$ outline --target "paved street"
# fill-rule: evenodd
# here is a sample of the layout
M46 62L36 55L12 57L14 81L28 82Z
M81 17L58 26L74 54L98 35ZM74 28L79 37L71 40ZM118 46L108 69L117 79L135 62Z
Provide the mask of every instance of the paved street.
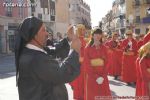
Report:
M14 64L15 60L14 62L15 58L14 60L14 54L10 54L8 55L4 54L0 54L0 77L1 79L4 75L3 74L11 72L14 72L15 70L15 62Z
M6 56L0 57L0 100L18 100L18 95L16 85L15 74L14 70L15 72L14 61L14 56L12 55L8 55L10 56ZM135 87L133 86L126 86L126 84L117 80L113 80L113 79L114 78L109 76L109 79L111 91L113 96L134 96L135 94ZM68 89L70 92L69 91L70 98L72 98L72 92L71 88L67 85ZM71 100L73 99L69 99Z
M0 80L0 100L18 100L18 95L16 86L15 75L14 77L15 73L10 73L8 74L12 75L12 77L1 79ZM110 86L112 93L113 96L122 96L120 97L125 96L134 96L135 94L135 88L131 87L125 85L125 83L119 81L111 80L114 78L110 77L109 78L110 82ZM68 87L68 88L70 92L69 91L70 98L72 98L72 91L70 87ZM71 100L73 99L69 99Z

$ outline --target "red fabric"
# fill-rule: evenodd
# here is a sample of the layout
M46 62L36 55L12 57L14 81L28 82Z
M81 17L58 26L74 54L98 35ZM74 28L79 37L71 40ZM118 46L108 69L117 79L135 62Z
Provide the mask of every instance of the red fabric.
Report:
M83 66L83 62L81 62L81 66L80 69L81 67L80 71L80 75L72 82L69 84L72 86L73 90L73 95L74 99L79 100L83 100L84 96L84 73ZM80 57L84 57L84 49L86 45L86 43L83 38L84 37L80 37L81 44Z
M96 97L103 96L109 96L111 95L110 91L109 84L107 76L107 67L106 69L107 61L107 53L106 49L107 50L105 46L104 45L100 45L98 49L97 50L95 46L88 46L85 51L84 61L84 65L86 74L84 75L86 75L85 80L85 85L84 100L96 100ZM97 59L95 58L100 58L104 59L105 63L104 61L104 66L100 66L96 67L91 66L90 61L92 59ZM96 80L98 77L102 77L104 78L104 82L101 85L97 84Z
M137 43L133 38L132 40L132 50L130 50L130 52L134 52L134 55L127 55L123 54L122 61L122 70L121 77L122 81L127 82L136 82L136 66L135 62L137 58L136 54L137 56ZM130 40L126 39L122 42L122 48L124 51L127 46L129 41ZM124 52L125 54L125 51Z
M143 40L140 40L137 45L138 47L138 51L140 48L143 44Z
M150 32L148 33L144 36L144 44L145 44L150 41Z
M121 64L122 66L120 58L122 57L122 52L120 48L120 44L119 46L120 42L117 44L117 47L113 47L113 45L114 41L112 40L110 40L110 41L106 43L106 45L108 49L108 57L109 55L108 64L108 71L109 75L113 75L113 76L117 75L121 75Z
M140 58L137 58L136 63L136 72L137 76L136 87L136 96L142 96L142 87L141 89L142 85L142 82L141 69L139 65Z
M140 65L141 69L142 81L142 96L150 96L150 87L147 86L150 84L150 73L146 70L150 68L150 58L143 58L142 60L141 58Z

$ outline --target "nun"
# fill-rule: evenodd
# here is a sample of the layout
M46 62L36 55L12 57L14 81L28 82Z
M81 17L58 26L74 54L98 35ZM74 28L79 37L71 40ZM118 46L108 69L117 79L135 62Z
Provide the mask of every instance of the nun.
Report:
M67 92L65 92L61 93L65 96L61 97L58 97L58 95L56 91L55 92L55 87L64 86L64 84L72 81L79 75L80 71L79 54L81 45L80 42L79 38L73 34L73 27L70 26L68 29L68 36L71 36L72 40L70 47L71 49L67 58L60 64L50 56L47 53L44 49L48 37L48 33L44 24L43 21L35 17L31 16L23 20L23 22L19 25L18 32L16 36L15 51L16 74L17 86L18 86L19 100L68 100ZM61 91L65 91L65 88L61 88L62 90L58 89Z

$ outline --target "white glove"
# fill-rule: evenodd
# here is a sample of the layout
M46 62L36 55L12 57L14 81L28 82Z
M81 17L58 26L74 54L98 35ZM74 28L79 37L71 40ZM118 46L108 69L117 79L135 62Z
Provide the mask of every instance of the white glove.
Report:
M55 47L51 46L46 46L50 49L57 49Z
M104 78L102 77L98 77L96 80L97 84L102 84L104 80Z

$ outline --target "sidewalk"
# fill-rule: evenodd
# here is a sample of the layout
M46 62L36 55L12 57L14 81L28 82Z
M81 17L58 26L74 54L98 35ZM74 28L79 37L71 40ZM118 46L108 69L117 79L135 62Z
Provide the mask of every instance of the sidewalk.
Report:
M15 75L14 77L15 73L6 73L9 74L12 76L13 76L13 77L2 79L0 79L0 100L19 100L18 95L16 84Z
M11 72L15 72L15 58L14 54L0 54L0 78L2 73L3 74Z
M5 53L0 53L0 58L11 56L14 56L14 53L7 54Z

